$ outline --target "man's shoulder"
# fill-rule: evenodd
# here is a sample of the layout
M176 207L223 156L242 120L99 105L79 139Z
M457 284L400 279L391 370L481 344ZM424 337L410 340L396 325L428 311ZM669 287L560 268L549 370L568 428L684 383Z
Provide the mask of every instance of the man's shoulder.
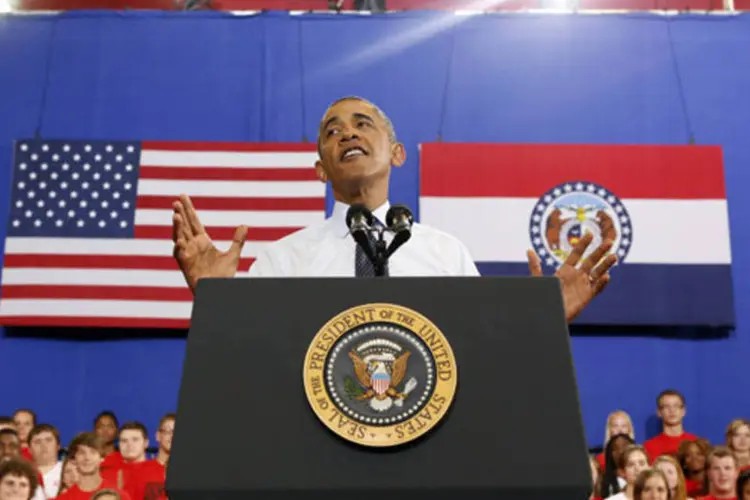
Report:
M427 225L421 223L415 222L412 227L412 232L413 236L428 240L433 243L442 246L453 246L462 250L467 249L463 242L453 235L443 230Z
M318 222L297 230L285 236L265 245L266 251L277 251L281 249L308 245L315 242L320 241L325 237L327 227L331 220L327 219L326 220Z

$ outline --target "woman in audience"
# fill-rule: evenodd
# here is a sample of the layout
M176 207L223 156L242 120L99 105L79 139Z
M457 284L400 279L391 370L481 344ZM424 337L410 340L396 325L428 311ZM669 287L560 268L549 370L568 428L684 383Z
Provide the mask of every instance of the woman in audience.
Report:
M706 458L711 448L707 440L699 439L694 441L683 441L678 448L678 460L684 472L687 494L690 498L705 495L707 491L706 472Z
M21 457L14 457L3 461L0 465L0 500L30 500L33 496L38 486L38 477L37 472L31 462Z
M628 413L622 410L616 410L608 415L605 426L605 437L603 443L605 447L612 437L619 434L627 434L635 443L635 435L632 420ZM602 470L606 467L606 462L604 452L602 452L596 457Z
M737 496L737 500L750 500L750 470L746 470L738 476L736 492Z
M636 481L640 473L649 469L649 463L648 456L644 448L638 445L629 445L620 457L619 465L620 469L624 471L626 484L625 489L616 494L609 497L610 500L634 500L634 489Z
M62 471L59 491L57 494L58 496L78 482L79 476L77 468L74 461L72 460L70 456L66 456L62 465Z
M658 469L648 469L639 474L635 482L633 489L633 500L674 500L670 489L668 485L668 478Z
M620 492L625 485L624 472L619 465L622 455L627 447L635 444L634 440L627 434L616 434L611 437L607 443L604 451L605 459L605 465L600 486L599 497L604 498L612 496Z
M601 476L601 470L597 458L593 455L589 455L592 478L592 492L588 500L601 500L598 496L600 490Z
M685 478L679 463L674 457L667 455L662 455L653 462L653 468L657 469L662 471L667 480L672 500L688 500L687 492L685 482Z
M726 431L726 444L734 453L737 459L739 469L742 471L750 469L750 421L746 419L735 419L729 425Z

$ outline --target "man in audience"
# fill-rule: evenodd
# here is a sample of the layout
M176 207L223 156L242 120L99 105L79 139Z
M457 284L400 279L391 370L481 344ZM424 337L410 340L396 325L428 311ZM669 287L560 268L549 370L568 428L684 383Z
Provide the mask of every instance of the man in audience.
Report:
M124 500L131 500L126 492L122 491L115 482L103 478L100 471L100 466L102 462L104 449L101 438L95 433L87 432L78 435L70 444L68 448L68 454L75 462L79 475L78 483L65 491L56 498L60 500L88 500L98 491L105 489L113 489L118 491Z
M121 453L116 450L115 443L118 437L118 430L119 424L116 415L111 411L103 411L95 418L94 425L94 431L101 441L104 460L100 466L105 476L112 475L116 475L123 462Z
M15 427L21 442L21 455L30 460L34 460L29 449L29 433L36 425L36 415L31 409L19 409L14 414L13 419Z
M686 412L686 408L684 396L678 391L669 389L661 392L657 398L657 414L661 418L663 425L663 432L643 444L648 454L651 462L659 456L664 454L676 457L680 443L684 441L691 441L697 439L695 435L685 432L683 428L683 422Z
M739 474L739 470L736 458L730 449L724 446L717 446L709 454L707 460L708 496L698 498L701 500L737 500L736 483Z
M0 431L0 463L15 460L27 461L36 475L34 493L32 500L45 500L46 496L41 484L41 476L31 461L22 456L20 440L18 433L13 429L6 428Z
M27 500L32 497L31 492L38 490L37 476L31 463L26 460L19 458L14 458L0 462L0 498L5 499L18 499Z
M29 440L31 452L33 460L42 476L42 485L47 498L54 498L57 494L59 490L62 473L62 462L59 458L60 447L59 432L54 426L47 424L41 424L34 427L29 435Z
M159 445L159 450L156 459L138 463L133 470L132 479L128 485L128 492L133 500L165 500L164 485L166 478L166 467L170 455L175 423L175 414L170 413L161 418L156 435L156 439Z
M8 428L13 429L15 429L15 426L13 422L12 418L5 416L0 416L0 430Z
M114 475L119 486L127 490L129 484L133 481L133 477L135 473L135 466L146 461L146 451L149 445L148 434L146 427L140 422L129 422L124 424L119 431L119 447L122 458L122 462L119 466ZM104 477L112 477L112 473L113 469L108 469Z

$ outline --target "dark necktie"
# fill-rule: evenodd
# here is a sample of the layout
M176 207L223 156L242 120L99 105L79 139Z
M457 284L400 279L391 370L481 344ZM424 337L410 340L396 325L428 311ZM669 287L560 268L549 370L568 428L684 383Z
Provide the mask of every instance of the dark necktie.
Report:
M355 277L372 277L376 276L374 264L370 260L360 245L355 243L356 244L355 259ZM376 236L370 233L370 248L375 252ZM385 276L389 275L388 265L386 262L385 271ZM382 227L379 221L375 224Z

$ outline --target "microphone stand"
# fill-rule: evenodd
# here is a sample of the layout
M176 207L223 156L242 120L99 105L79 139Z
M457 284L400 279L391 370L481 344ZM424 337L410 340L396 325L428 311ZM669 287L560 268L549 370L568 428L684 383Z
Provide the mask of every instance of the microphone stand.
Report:
M384 237L386 230L382 228L376 229L377 237L375 243L373 263L376 277L382 277L386 276L386 267L388 260L389 254L386 247L386 243Z

